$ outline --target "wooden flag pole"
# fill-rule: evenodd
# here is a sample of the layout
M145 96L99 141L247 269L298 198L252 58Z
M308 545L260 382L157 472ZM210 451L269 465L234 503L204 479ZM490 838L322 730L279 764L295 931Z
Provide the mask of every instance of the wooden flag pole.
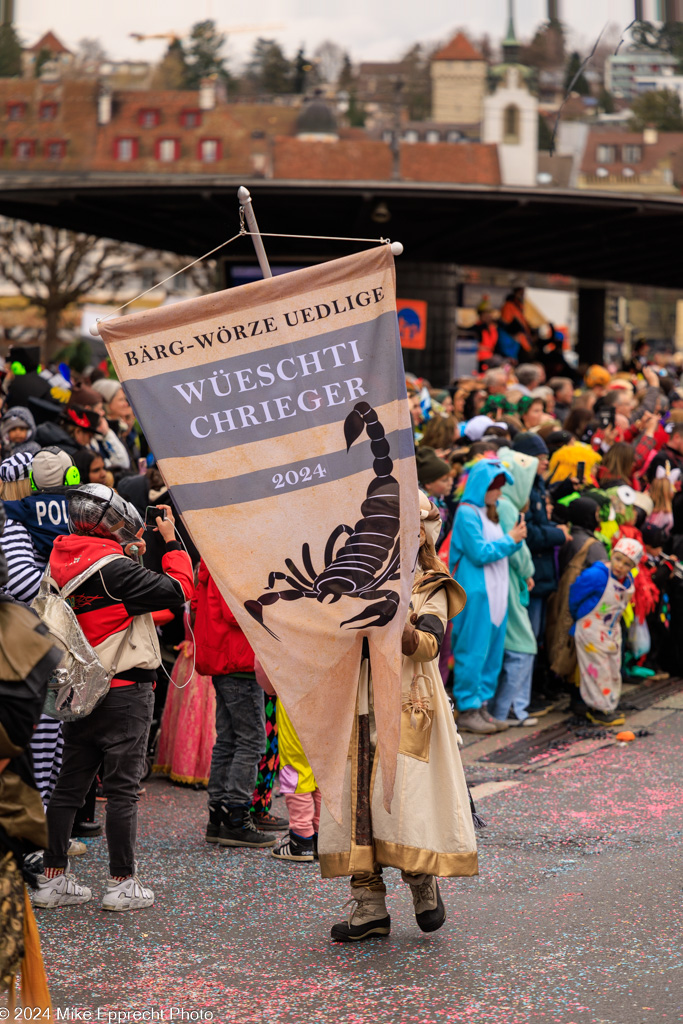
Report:
M262 240L254 213L252 199L249 191L245 186L240 186L237 193L240 205L243 211L253 242L257 258L262 274L264 278L272 278L272 273Z

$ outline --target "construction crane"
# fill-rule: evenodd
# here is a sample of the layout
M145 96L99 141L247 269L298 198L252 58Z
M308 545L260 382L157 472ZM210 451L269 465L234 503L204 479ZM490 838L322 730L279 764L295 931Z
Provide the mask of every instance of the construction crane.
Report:
M286 26L281 23L258 25L234 26L216 30L229 36L237 33L250 32L275 31L284 29ZM165 39L171 42L175 42L184 38L182 34L174 32L149 34L135 33L129 33L129 37L133 38L139 42L149 40Z

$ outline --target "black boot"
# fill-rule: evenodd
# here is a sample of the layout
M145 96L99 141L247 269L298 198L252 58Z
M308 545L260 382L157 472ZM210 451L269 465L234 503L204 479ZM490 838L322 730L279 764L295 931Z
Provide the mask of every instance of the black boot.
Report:
M206 841L212 843L220 843L219 835L222 818L220 806L215 806L209 805L209 821L206 828Z
M100 823L93 821L82 821L74 823L71 832L71 837L78 837L85 838L98 836L102 834L103 829Z
M265 833L258 830L254 822L254 817L250 812L250 807L235 807L231 808L222 808L222 822L219 830L218 841L223 846L258 848L275 846L276 837Z

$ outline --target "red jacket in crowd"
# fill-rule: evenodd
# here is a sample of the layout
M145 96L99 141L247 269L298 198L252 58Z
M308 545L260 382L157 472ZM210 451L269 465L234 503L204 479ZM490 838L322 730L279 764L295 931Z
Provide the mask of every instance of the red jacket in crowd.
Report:
M254 672L254 652L221 594L202 559L199 566L197 585L191 608L195 615L194 630L196 662L196 671L203 675L224 675L239 672Z

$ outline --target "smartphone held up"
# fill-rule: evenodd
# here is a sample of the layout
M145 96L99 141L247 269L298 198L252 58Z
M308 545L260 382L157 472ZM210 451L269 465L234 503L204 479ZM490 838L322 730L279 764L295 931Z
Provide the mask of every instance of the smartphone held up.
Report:
M165 522L167 515L165 507L153 506L147 506L145 514L145 529L153 529L157 527L157 519L160 518Z

